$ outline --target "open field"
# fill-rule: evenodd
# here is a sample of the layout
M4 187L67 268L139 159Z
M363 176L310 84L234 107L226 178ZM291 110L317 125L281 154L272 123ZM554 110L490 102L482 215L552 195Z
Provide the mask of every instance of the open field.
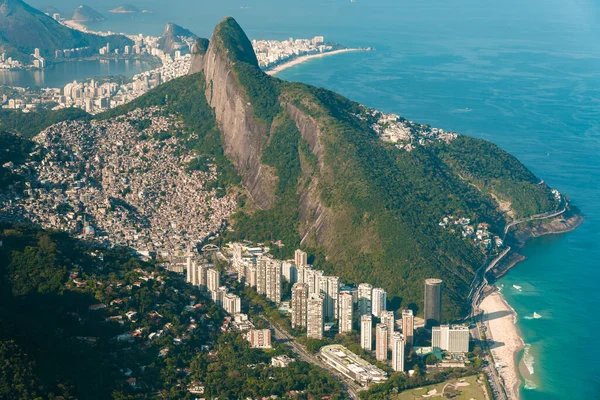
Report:
M485 378L481 375L476 375L427 386L408 390L400 393L391 399L396 400L438 399L444 399L451 398L455 400L487 400L484 383ZM456 394L454 397L450 394Z

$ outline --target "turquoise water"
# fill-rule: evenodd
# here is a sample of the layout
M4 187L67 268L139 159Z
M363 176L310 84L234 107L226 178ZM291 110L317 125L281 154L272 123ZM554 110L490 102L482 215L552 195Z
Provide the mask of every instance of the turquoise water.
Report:
M166 22L173 21L203 36L209 36L216 22L226 15L234 15L252 38L307 37L322 34L328 39L352 46L373 46L378 50L371 53L351 53L315 60L282 72L279 77L327 87L369 106L400 114L413 120L491 140L515 155L540 177L562 192L567 193L586 216L586 221L576 232L534 240L522 251L528 258L501 280L506 298L519 314L519 325L534 361L533 389L523 389L524 400L551 399L599 399L600 351L592 335L599 331L600 291L596 289L600 276L600 28L600 3L583 0L531 0L495 2L468 0L358 0L355 4L347 0L258 1L225 0L219 2L174 0L167 3L153 0L132 2L141 9L149 9L152 13L143 15L111 16L101 25L108 30L160 34ZM94 0L86 3L102 12L118 2ZM73 9L79 2L64 1L56 7ZM535 311L543 316L539 319L525 319ZM522 293L512 289L513 283L522 286Z
M130 77L136 74L150 69L151 67L147 62L138 60L85 60L83 61L71 61L56 64L43 70L0 70L0 85L18 86L25 87L61 87L74 80L83 80L87 78L94 78L110 76L119 76Z

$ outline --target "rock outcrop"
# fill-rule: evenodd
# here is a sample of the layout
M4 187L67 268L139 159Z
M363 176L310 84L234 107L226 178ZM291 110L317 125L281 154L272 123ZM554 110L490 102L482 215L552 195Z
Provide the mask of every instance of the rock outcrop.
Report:
M198 48L189 72L203 72L206 80L206 98L214 111L222 133L222 142L225 153L242 177L242 183L260 209L267 209L272 207L276 199L275 193L277 178L273 168L261 162L262 149L268 138L268 126L262 121L255 119L253 108L245 89L238 80L234 70L235 64L249 61L258 69L258 64L251 45L245 34L232 18L226 18L216 27L205 54ZM227 30L233 30L233 34L241 35L243 40L236 40L235 49L230 50L231 33Z
M173 23L168 23L165 27L163 33L158 42L159 46L165 53L170 54L177 50L181 51L183 55L191 52L185 39L190 41L197 38L197 35L182 27Z

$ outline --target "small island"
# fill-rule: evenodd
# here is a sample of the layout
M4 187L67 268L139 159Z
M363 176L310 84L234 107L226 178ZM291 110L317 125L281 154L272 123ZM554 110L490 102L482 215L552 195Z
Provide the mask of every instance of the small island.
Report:
M95 10L88 6L84 5L79 5L75 10L72 17L72 20L78 22L97 22L104 21L106 18L101 14Z
M109 11L109 12L114 13L139 13L140 11L138 8L132 5L128 4L124 5L122 5L110 10Z

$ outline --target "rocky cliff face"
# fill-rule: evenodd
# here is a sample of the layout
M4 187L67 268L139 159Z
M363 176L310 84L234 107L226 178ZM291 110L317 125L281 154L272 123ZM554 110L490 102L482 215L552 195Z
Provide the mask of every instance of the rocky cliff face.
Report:
M254 117L253 108L245 89L239 82L235 75L234 68L235 62L223 46L222 38L218 37L219 24L204 55L199 53L195 55L190 69L190 73L203 71L206 82L206 97L209 103L214 109L222 134L222 142L225 153L232 162L242 177L242 183L260 209L270 209L276 200L275 192L277 177L272 167L266 165L261 162L262 149L268 138L268 126ZM221 24L233 21L226 18Z

